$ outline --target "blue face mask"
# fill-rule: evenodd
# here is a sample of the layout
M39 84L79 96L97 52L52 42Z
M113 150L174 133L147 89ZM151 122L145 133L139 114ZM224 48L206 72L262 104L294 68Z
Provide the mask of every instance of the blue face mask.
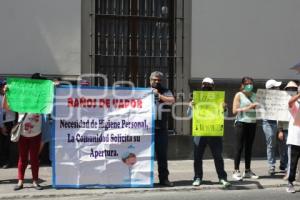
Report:
M253 85L252 84L248 84L244 86L244 91L247 92L252 92L253 89Z

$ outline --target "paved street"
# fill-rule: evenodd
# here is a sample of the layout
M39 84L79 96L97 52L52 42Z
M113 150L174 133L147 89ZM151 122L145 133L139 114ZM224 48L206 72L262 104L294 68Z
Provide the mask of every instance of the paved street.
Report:
M120 197L127 196L143 195L143 197L152 199L151 195L167 198L174 192L182 199L187 196L195 194L195 199L197 195L207 195L222 194L219 198L223 198L225 194L235 194L253 193L253 195L259 194L265 190L272 188L276 191L283 195L286 195L285 188L287 182L282 179L284 173L278 171L277 168L275 176L270 177L267 173L267 165L266 160L259 159L253 160L252 165L253 171L261 177L258 179L246 179L241 182L234 181L231 176L233 167L233 160L229 159L225 159L225 168L228 174L228 180L232 183L232 187L228 191L224 191L218 181L213 160L204 160L204 183L199 187L191 187L193 175L193 161L191 160L169 161L170 179L175 182L175 187L169 188L161 187L155 184L155 188L127 188L105 189L60 189L58 190L51 187L52 171L51 167L41 167L40 171L41 185L44 186L44 190L40 191L33 189L30 181L31 174L30 170L26 170L26 182L23 190L15 192L13 188L17 181L17 168L4 169L0 169L0 199L30 199L34 198L45 199L49 198L52 199L71 199L73 198L82 199L88 196L90 198L102 197L109 198L112 196ZM299 192L296 195L300 194L300 188L299 183L296 183L296 188ZM155 183L158 183L156 169L156 164L155 167ZM241 170L243 170L244 164L242 161L241 166ZM161 194L169 194L163 196Z
M181 191L175 191L143 192L144 193L139 192L127 194L118 193L114 194L91 195L72 197L72 196L56 198L54 199L67 200L81 200L87 198L90 200L114 200L118 199L127 200L141 200L139 199L148 200L197 200L201 199L210 200L240 200L247 199L264 200L268 199L275 200L298 200L300 197L300 193L290 194L285 192L284 188L273 188L269 189L264 189L242 190L230 190L226 191L216 190L205 190ZM49 198L41 198L41 200L49 200Z

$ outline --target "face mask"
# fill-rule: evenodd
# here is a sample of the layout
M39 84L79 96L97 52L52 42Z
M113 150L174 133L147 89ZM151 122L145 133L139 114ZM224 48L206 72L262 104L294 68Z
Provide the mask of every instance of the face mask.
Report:
M212 91L213 89L213 88L209 86L206 86L201 88L203 89L201 90L206 91Z
M159 90L163 87L162 86L161 83L154 83L156 82L152 83L151 87L156 89Z
M244 91L247 92L251 92L253 89L253 85L252 84L248 84L244 86Z

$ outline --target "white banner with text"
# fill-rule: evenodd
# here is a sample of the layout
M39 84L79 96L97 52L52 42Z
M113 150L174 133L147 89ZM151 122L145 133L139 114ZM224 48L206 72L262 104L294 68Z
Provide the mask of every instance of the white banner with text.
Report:
M142 88L124 88L120 87L114 88L84 87L56 87L54 114L55 120L54 126L52 147L53 155L53 186L57 188L111 187L153 187L154 140L154 123L155 109L153 95L150 89Z
M288 106L288 102L290 98L291 93L289 93L286 91L274 90L258 89L256 99L258 105L256 109L256 113L257 119L277 120L282 121L289 121L290 119L290 115Z

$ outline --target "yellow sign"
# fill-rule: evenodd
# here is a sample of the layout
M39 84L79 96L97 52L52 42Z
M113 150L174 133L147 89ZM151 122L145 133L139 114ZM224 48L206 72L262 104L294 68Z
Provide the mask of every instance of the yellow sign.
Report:
M194 91L193 94L194 105L193 112L193 117L192 136L224 136L224 110L223 105L225 97L225 91Z

